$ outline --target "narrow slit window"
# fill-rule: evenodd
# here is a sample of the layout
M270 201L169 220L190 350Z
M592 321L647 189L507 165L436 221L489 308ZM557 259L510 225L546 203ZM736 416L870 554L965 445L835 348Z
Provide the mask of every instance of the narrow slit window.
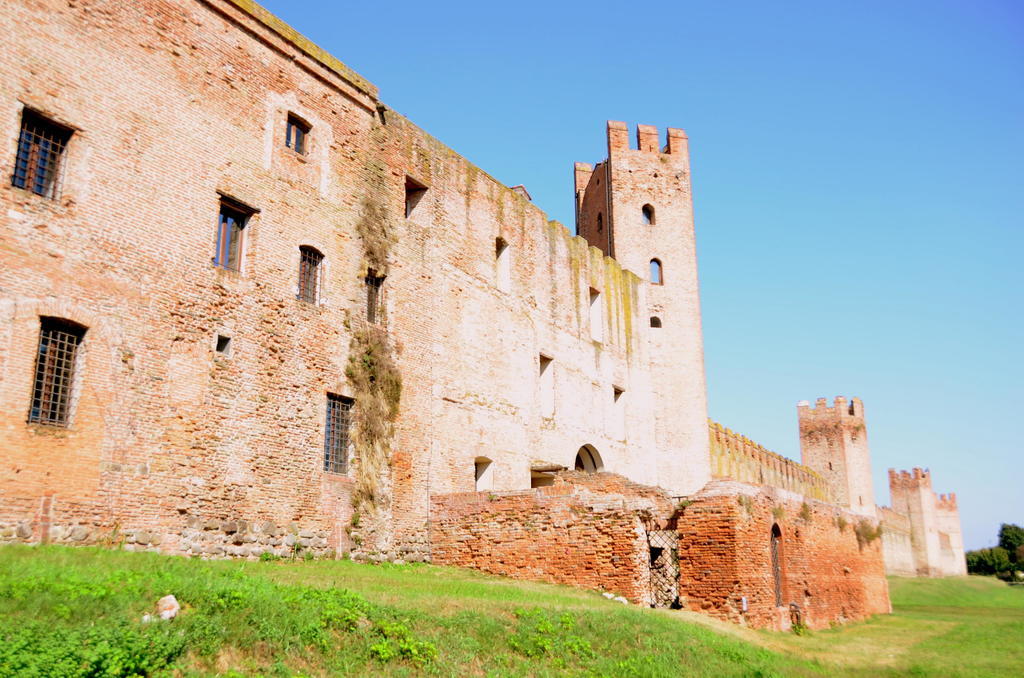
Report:
M305 155L308 147L308 136L311 129L310 125L293 114L289 114L287 119L286 128L286 146L299 154Z
M509 245L504 239L499 237L495 239L496 276L497 287L502 291L509 291L511 284L511 267Z
M324 471L331 473L342 474L346 473L348 469L348 457L349 437L354 401L350 398L328 393L327 398L324 457Z
M298 298L303 301L314 304L318 303L320 297L321 273L324 255L313 247L303 246L300 249L299 283Z
M591 288L589 294L589 305L590 327L591 339L596 342L602 342L604 338L604 320L600 292L595 289Z
M540 354L539 359L540 412L542 417L548 418L553 416L555 407L554 380L553 358Z
M216 341L215 349L217 353L226 357L230 357L231 353L232 345L231 337L224 335L218 335Z
M376 270L370 269L367 274L364 280L366 289L366 318L369 323L377 323L383 316L383 285L385 280L385 276L377 275Z
M405 188L405 215L407 219L412 216L415 209L428 189L423 185L407 176Z
M71 130L29 109L23 111L14 170L12 176L12 185L32 192L49 199L59 199L61 191L66 147L72 135Z
M657 259L652 259L650 262L650 280L651 284L662 285L664 281L663 278L663 272L662 263Z
M218 218L217 247L213 262L216 267L236 272L241 271L244 231L253 212L233 202L222 199Z
M80 347L86 331L81 325L57 318L42 317L40 321L40 332L33 386L28 422L64 427L69 425L76 375L80 358Z

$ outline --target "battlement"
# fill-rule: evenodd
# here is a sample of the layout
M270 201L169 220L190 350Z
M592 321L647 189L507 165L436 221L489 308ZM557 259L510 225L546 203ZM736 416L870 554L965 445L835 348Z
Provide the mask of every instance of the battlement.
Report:
M738 481L781 488L823 501L832 501L832 493L826 480L810 468L770 450L742 435L734 432L718 423L709 420L710 448L712 477L718 478L730 478Z
M931 489L931 479L929 470L916 467L910 471L891 469L888 470L890 490L924 488Z
M657 153L673 155L685 155L688 151L688 138L684 130L676 128L667 128L666 133L666 142L663 146L659 145L659 130L655 126L639 124L637 128L635 150L645 153ZM616 151L625 151L632 150L629 141L629 127L627 123L619 121L607 121L607 128L609 153Z
M830 405L827 398L821 397L817 398L813 408L807 400L800 401L797 405L799 419L823 418L838 418L842 419L863 418L864 414L863 404L860 398L854 397L849 400L843 396L835 396L834 404Z
M936 494L936 509L940 511L958 511L957 499L955 493L950 493L946 494Z

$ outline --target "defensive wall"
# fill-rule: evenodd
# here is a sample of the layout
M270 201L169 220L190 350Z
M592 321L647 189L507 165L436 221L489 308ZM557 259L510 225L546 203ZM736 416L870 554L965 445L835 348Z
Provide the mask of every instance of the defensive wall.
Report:
M890 469L888 473L892 506L883 513L883 529L898 533L905 528L909 535L909 560L904 552L905 547L901 544L899 550L899 565L889 569L892 574L914 574L920 576L954 576L967 574L958 508L955 493L937 495L932 489L931 471L914 467L910 472Z
M484 465L491 490L529 489L538 467L572 467L582 445L598 453L598 467L679 492L697 490L708 479L704 396L684 402L652 397L650 285L448 148L382 103L374 87L251 2L236 0L154 0L76 4L4 0L0 23L11 40L0 62L5 87L0 102L1 172L12 176L25 111L32 111L71 132L61 163L59 195L45 196L5 184L0 222L0 446L8 452L0 476L0 538L31 541L125 539L131 548L206 555L245 555L296 548L404 559L428 558L429 494L475 490ZM354 401L355 430L366 395L352 375L369 336L395 365L402 382L397 414L371 449L385 449L385 464L373 467L350 447L346 468L325 469L325 421L330 397ZM46 317L70 321L85 329L66 427L27 424L41 324ZM246 213L236 271L217 264L218 213L226 205ZM644 199L662 207L661 229L671 242L673 199L690 215L688 175L675 176L663 204L653 188ZM679 388L704 391L699 335L688 346ZM322 255L314 299L302 299L297 276L309 248ZM680 283L696 294L692 241L659 294ZM668 338L699 330L699 306L664 318ZM659 446L679 414L702 424L662 455ZM353 493L367 475L379 489L355 521ZM630 162L686 167L689 159L647 150ZM368 308L368 279L383 280L378 308ZM284 143L296 124L306 131L302 153ZM663 351L679 351L674 341L658 338ZM689 215L679 233L693 232ZM629 235L623 212L619 232Z
M727 478L746 483L769 486L784 489L819 501L828 502L832 500L832 492L827 482L813 470L766 448L744 436L734 432L715 422L709 422L711 466L713 478Z

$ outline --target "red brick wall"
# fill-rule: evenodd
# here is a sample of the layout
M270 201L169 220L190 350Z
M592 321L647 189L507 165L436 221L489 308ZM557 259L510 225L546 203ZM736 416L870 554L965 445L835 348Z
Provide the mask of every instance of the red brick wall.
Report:
M613 592L645 605L650 599L647 529L653 523L646 516L665 515L670 504L661 491L635 485L620 476L600 473L588 478L571 472L558 480L554 486L512 493L465 493L433 497L431 525L432 561L436 564L460 566L522 579L531 579Z
M680 570L680 592L689 608L756 627L787 628L789 623L788 605L793 601L801 608L805 622L812 628L828 627L831 622L844 622L891 611L879 538L860 544L854 529L860 517L815 500L803 501L797 494L766 488L758 488L731 481L714 481L694 497L678 519ZM774 524L779 526L782 536L781 551L783 608L776 608L769 539ZM747 611L743 612L742 597L747 598Z

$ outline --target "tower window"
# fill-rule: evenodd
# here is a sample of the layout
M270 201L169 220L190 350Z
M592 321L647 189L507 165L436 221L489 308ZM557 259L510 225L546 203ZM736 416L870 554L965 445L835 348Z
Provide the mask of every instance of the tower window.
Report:
M310 125L293 114L289 114L287 118L286 129L286 147L291 149L300 154L306 154L308 143L308 135L311 129Z
M603 217L601 213L600 212L597 216L597 229L598 233L604 232L603 231Z
M495 252L497 272L497 287L503 291L509 291L511 284L511 270L510 253L508 244L503 238L499 237L495 241Z
M217 237L217 247L213 262L215 266L233 271L240 271L243 252L243 242L244 230L253 211L233 201L222 197L219 214Z
M347 472L348 461L347 457L349 442L349 433L351 422L351 416L354 403L352 399L338 395L327 393L324 457L324 472L343 474Z
M231 355L232 343L231 337L224 335L217 335L215 348L215 352L228 358Z
M407 219L412 216L414 210L426 192L426 187L410 177L406 177L405 194L405 215Z
M652 259L650 262L650 283L659 285L663 284L663 274L661 261L657 259Z
M87 328L66 320L57 318L43 317L40 321L40 332L32 397L28 422L64 427L68 426L76 375L80 354L79 349Z
M318 302L320 294L321 274L322 265L324 257L322 253L314 248L303 245L300 249L300 260L299 277L298 298L303 301L314 304Z
M644 225L655 225L655 212L653 207L649 204L645 204L642 208L642 219Z
M366 289L366 313L367 321L371 323L376 323L383 315L383 287L385 276L377 275L376 270L370 269L367 274L364 280Z
M592 445L584 445L579 450L575 460L574 467L575 471L581 471L589 473L594 473L603 471L603 462L597 450Z
M475 472L475 489L477 492L491 490L493 489L493 461L484 457L477 457L474 462Z
M662 328L662 322L660 318L656 316L652 316L650 319L650 327L655 328Z
M553 361L551 358L541 354L539 358L540 411L542 417L550 417L554 415L555 404L554 391L554 374Z
M596 342L603 342L604 321L601 300L601 294L596 289L590 288L589 295L590 327L591 339Z
M62 182L62 171L66 147L72 135L72 131L29 109L24 109L23 113L12 181L13 186L31 191L41 196L55 200L59 199Z

